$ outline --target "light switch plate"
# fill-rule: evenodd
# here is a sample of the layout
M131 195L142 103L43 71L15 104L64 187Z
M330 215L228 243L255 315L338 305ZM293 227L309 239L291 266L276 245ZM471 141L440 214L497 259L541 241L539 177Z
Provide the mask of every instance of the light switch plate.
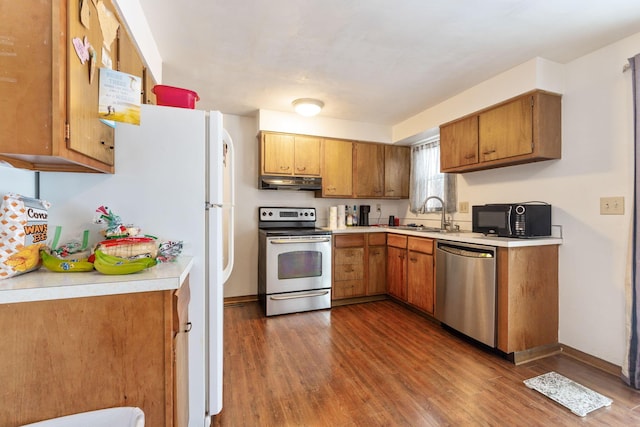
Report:
M462 213L469 213L469 202L465 201L463 202L459 202L459 212Z
M600 215L624 215L624 197L600 197Z

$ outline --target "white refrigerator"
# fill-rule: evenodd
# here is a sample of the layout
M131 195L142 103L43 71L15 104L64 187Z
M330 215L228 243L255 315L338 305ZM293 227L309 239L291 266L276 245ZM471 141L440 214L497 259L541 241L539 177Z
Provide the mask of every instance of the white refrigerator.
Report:
M183 254L195 257L190 277L191 297L189 308L189 320L191 324L189 335L189 427L209 426L212 416L222 410L223 353L223 284L228 278L233 266L233 147L231 139L223 126L221 113L159 106L142 105L140 126L117 123L115 135L115 175L41 172L40 177L40 197L50 202L49 227L62 226L62 241L78 238L85 229L93 230L91 234L96 242L101 227L92 223L96 208L105 205L125 222L141 227L143 232L165 240L180 240L184 242Z

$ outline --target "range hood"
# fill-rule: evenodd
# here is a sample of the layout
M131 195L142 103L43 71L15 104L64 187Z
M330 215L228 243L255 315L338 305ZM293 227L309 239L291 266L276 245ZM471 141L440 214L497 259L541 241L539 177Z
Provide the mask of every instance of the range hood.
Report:
M280 190L292 190L296 191L301 190L313 191L322 189L322 177L284 176L261 175L259 181L259 189Z

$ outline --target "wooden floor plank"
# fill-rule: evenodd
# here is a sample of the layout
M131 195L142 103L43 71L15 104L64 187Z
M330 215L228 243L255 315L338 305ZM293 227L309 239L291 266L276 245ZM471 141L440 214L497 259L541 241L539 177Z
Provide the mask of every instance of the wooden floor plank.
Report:
M613 425L640 425L640 392L627 387L620 379L562 354L516 366L496 354L455 335L433 322L389 300L339 307L327 310L265 318L256 302L225 307L225 351L223 412L214 418L214 425L223 426L440 426L479 425L484 426ZM581 418L524 385L524 380L550 371L555 371L614 400L613 406L600 409Z

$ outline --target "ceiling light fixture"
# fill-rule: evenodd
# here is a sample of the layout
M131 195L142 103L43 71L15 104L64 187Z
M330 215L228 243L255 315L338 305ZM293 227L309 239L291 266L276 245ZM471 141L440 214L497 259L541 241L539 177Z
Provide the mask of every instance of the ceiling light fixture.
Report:
M308 98L300 98L302 99L297 99L292 102L295 111L299 114L306 117L311 117L317 115L322 109L325 104L321 101L316 99Z

